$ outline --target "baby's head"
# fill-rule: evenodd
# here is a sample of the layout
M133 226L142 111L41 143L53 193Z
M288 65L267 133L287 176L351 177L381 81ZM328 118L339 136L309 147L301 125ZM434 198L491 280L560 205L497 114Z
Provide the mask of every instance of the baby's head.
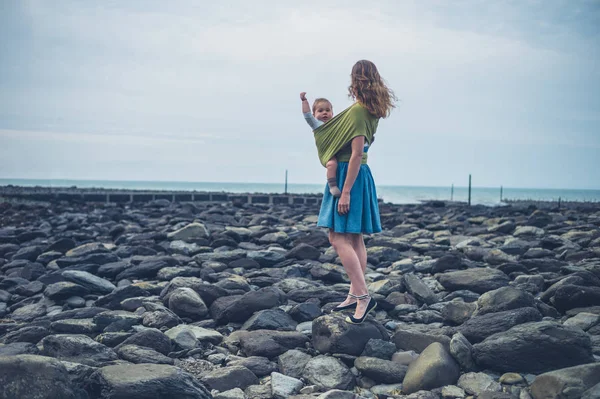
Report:
M329 120L333 117L333 108L331 104L327 99L323 98L317 98L314 102L312 107L313 115L316 119L326 123Z

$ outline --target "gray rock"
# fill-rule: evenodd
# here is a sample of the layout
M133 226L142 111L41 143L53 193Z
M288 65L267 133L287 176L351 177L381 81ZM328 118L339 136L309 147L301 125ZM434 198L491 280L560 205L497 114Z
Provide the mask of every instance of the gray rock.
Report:
M394 362L404 365L408 366L411 363L418 358L418 354L414 351L410 350L412 351L401 351L394 353L391 360Z
M304 260L318 260L321 254L321 252L316 248L308 244L300 243L300 244L291 249L287 254L286 257L289 258Z
M224 391L236 388L244 389L251 385L258 384L258 378L248 369L242 366L233 366L216 369L201 377L202 382L210 389L215 389L220 391Z
M174 339L183 331L188 331L192 333L199 342L209 342L213 344L219 344L223 340L223 336L217 331L197 326L180 324L166 331L165 334L168 338Z
M469 372L461 375L458 381L457 385L469 394L479 396L485 391L494 392L500 392L502 388L501 384L487 374L479 372Z
M301 378L304 369L306 365L312 358L310 355L295 349L293 349L281 354L278 358L278 363L280 371L284 374L296 378Z
M435 342L441 343L445 348L449 349L450 337L443 335L436 335L410 330L406 330L398 328L392 337L392 340L398 349L407 350L412 350L418 353L421 352Z
M442 344L436 342L427 347L413 363L409 367L403 382L403 393L411 394L421 390L429 390L451 384L455 384L460 374L460 367L452 357L446 350Z
M32 304L23 306L13 311L11 315L11 318L16 321L30 322L34 320L39 317L46 315L47 309L46 305L41 303Z
M408 292L412 294L417 299L427 304L432 304L438 302L438 299L434 292L420 279L414 274L411 273L404 275L404 279Z
M581 398L587 390L591 389L595 384L600 384L600 363L592 363L551 371L537 376L531 385L531 393L534 399L543 398L561 398L570 399Z
M454 399L456 398L461 399L466 397L466 395L463 389L457 386L453 385L448 385L442 388L442 390L441 395L442 393L442 398L447 399Z
M482 342L474 345L474 359L479 366L499 371L503 371L539 373L561 368L594 362L590 337L580 329L573 329L554 322L543 321L541 322L534 322L516 326L507 331L495 334L487 338Z
M507 275L498 270L489 268L475 268L464 270L448 272L436 275L437 280L441 283L444 288L451 291L464 290L469 290L481 294L508 285L509 279Z
M408 367L393 361L370 357L364 357L363 356L356 358L354 365L358 371L359 371L365 376L378 383L391 384L402 382L406 374Z
M484 293L478 300L478 308L476 314L480 315L519 308L535 307L534 297L530 293L511 287L501 287L501 288Z
M224 392L219 393L213 396L214 399L247 399L243 390L239 388L233 388L235 389L228 390Z
M455 333L450 342L450 353L464 370L474 370L476 367L473 357L473 348L471 344L463 334L459 333Z
M110 282L100 277L98 277L90 273L84 271L70 270L66 270L62 272L62 276L68 280L75 283L85 287L93 293L104 294L108 294L115 290L116 286Z
M181 398L212 399L210 392L195 377L175 366L152 364L124 364L103 367L92 374L87 386L87 390L91 397L98 398L120 398L137 399L154 398L158 399Z
M340 390L335 389L337 390L330 390L318 396L317 399L364 399L364 397L362 396L357 395L353 392Z
M575 285L565 285L558 288L554 294L551 302L557 310L564 312L570 309L587 306L593 306L600 305L600 287L583 286Z
M68 373L64 365L59 361L53 358L33 355L19 355L13 356L0 357L0 398L37 398L60 399L73 399L77 398L71 386L71 381Z
M320 389L337 389L346 390L353 389L355 385L355 379L348 367L336 358L325 356L317 356L309 361L306 365L303 372L303 377L311 384L317 385Z
M152 349L136 345L122 345L117 349L117 353L121 359L137 364L143 363L164 364L169 364L174 365L174 360Z
M90 293L89 289L73 282L69 282L63 281L64 282L59 282L48 285L44 291L44 295L49 298L56 301L64 300L70 297L75 296L84 296Z
M25 327L9 332L3 337L0 341L7 344L17 342L26 342L34 344L38 343L41 339L48 335L50 335L50 331L46 328L39 326L25 326Z
M39 352L38 348L34 344L26 342L14 342L4 345L0 345L0 357L5 356L12 356L26 354L38 354Z
M563 324L567 326L574 327L578 327L585 331L589 330L591 328L600 323L600 315L591 313L582 312L566 320Z
M270 384L266 383L261 385L252 385L246 388L244 391L245 394L248 399L252 398L253 399L272 399L272 392Z
M242 358L231 361L228 364L228 366L234 366L239 365L247 368L251 371L258 377L263 377L271 374L272 372L277 371L277 364L271 361L267 357L253 356L249 356L251 357Z
M360 325L353 325L346 322L345 319L346 315L340 314L332 314L319 317L313 321L312 338L312 343L315 348L322 353L342 353L356 356L361 354L370 338L388 340L389 338L387 331L380 323L372 319L368 319Z
M125 339L122 343L122 345L137 345L147 347L153 349L161 354L166 355L171 352L172 346L170 337L156 329L145 329Z
M245 322L241 328L243 330L258 330L260 329L286 331L295 331L297 324L286 312L280 309L266 309L256 313Z
M169 305L169 309L179 316L189 318L193 320L202 320L208 313L208 308L200 296L191 288L183 287L175 289L170 295L168 301Z
M457 331L462 333L470 342L477 343L494 334L505 331L519 324L541 320L542 316L538 310L534 308L520 308L499 312L486 314L473 317L457 328Z
M598 383L591 388L589 389L582 395L581 399L595 399L600 397L600 383Z
M271 373L271 385L273 398L278 399L286 399L295 394L298 393L303 386L303 382L301 380L291 377L275 372Z
M286 293L276 288L270 287L266 287L258 290L249 292L241 296L236 297L232 300L227 297L223 297L219 298L211 305L210 310L212 316L218 324L223 324L234 321L240 322L245 321L254 313L258 311L284 305L287 301Z
M470 318L473 314L477 307L476 304L472 303L465 302L461 300L452 300L454 301L447 302L445 306L442 308L441 313L444 321L449 324L459 325L462 324Z
M370 389L373 394L384 397L399 397L402 393L402 384L383 384L379 385L375 385Z
M286 258L284 254L275 251L265 250L260 250L256 251L247 251L247 257L254 260L259 263L263 267L272 267L278 263L283 262Z
M306 302L297 305L292 308L289 313L293 320L300 323L304 322L311 321L322 315L321 309L316 303L310 302Z
M167 234L167 238L171 240L179 240L192 243L200 239L206 239L210 237L210 233L206 226L202 223L191 223L184 227L175 231L171 232Z
M379 339L369 339L361 355L362 356L370 357L374 357L386 360L390 360L396 351L396 347L394 343L385 340Z
M261 330L253 331L240 331L240 343L242 351L248 356L260 356L270 358L278 356L290 349L301 347L305 347L306 342L308 342L308 338L303 334L296 332Z
M100 328L94 323L93 319L65 319L63 320L59 320L51 323L50 327L51 331L55 333L74 334L84 334L91 335L100 331Z
M72 335L64 334L48 335L41 342L43 348L41 352L42 355L54 357L61 360L64 360L96 367L117 359L117 355L112 349L93 340L87 336L74 334Z
M148 259L141 262L140 264L129 267L123 271L118 274L115 279L117 280L130 279L148 279L155 278L158 272L163 268L170 266L164 259L160 258L156 258L154 259Z

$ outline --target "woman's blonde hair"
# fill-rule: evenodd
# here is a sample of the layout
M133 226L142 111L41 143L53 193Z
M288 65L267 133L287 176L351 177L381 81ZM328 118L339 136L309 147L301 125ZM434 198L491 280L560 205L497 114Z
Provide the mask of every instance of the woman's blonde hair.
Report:
M349 97L361 103L372 115L382 118L386 118L395 106L396 97L393 91L389 88L381 77L374 63L367 60L360 60L353 66L351 74L351 83L348 88L349 92Z

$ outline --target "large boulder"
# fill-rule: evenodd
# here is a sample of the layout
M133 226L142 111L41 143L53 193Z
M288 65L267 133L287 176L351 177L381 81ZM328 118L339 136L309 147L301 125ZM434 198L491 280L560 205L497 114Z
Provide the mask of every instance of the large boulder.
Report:
M86 389L92 398L113 399L127 398L132 399L144 399L148 398L163 399L177 398L212 399L210 392L205 388L203 384L190 374L181 370L180 368L168 365L150 364L125 364L107 366L99 369L93 373L87 383Z
M450 291L467 290L482 294L489 291L508 285L510 280L507 275L497 269L487 268L473 268L471 269L448 272L436 275L437 279L444 288Z
M43 348L41 354L72 362L85 364L91 366L100 366L106 363L118 359L117 354L110 348L84 335L74 334L72 335L66 334L47 335L41 342Z
M535 307L535 301L533 295L525 291L511 287L501 287L501 288L484 293L477 301L478 305L477 314L482 315L487 313L491 313L519 308L531 307Z
M368 319L361 324L357 325L350 324L345 321L346 315L340 314L332 314L319 317L312 322L312 343L315 348L322 353L342 353L357 356L361 354L370 339L378 339L389 340L389 336L385 328L378 322L372 319Z
M75 399L77 397L71 386L71 382L67 370L60 360L54 358L34 355L19 355L15 356L6 356L0 357L0 398L4 399L19 398Z
M531 393L534 399L557 398L572 399L581 398L586 391L600 382L600 363L592 363L551 371L537 376L531 385Z
M487 338L482 342L474 345L474 359L479 366L497 371L512 372L540 373L562 368L593 362L592 345L589 335L577 328L570 328L554 322L545 321L522 324L514 327L507 331L495 334Z
M460 373L460 367L442 344L436 342L427 347L419 356L418 358L409 365L408 370L403 381L403 393L410 394L422 390L429 390L448 385L455 384L459 377Z
M538 321L542 319L541 313L535 308L528 307L487 314L479 316L475 316L468 320L456 329L462 333L470 342L475 343L480 342L493 334L508 330L517 325L529 322Z

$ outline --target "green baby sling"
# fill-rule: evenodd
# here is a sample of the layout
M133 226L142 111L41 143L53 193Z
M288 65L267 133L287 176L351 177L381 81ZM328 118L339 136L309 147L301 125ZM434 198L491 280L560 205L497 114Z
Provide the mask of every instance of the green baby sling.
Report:
M352 140L356 137L364 136L369 145L372 143L378 124L379 119L371 114L360 104L357 102L344 110L326 123L314 130L314 135L318 153L319 160L323 166L334 156L338 155L337 161L342 162L348 162L352 151L344 151L340 155L338 152L348 146ZM361 163L366 165L368 156L366 152L363 152Z

